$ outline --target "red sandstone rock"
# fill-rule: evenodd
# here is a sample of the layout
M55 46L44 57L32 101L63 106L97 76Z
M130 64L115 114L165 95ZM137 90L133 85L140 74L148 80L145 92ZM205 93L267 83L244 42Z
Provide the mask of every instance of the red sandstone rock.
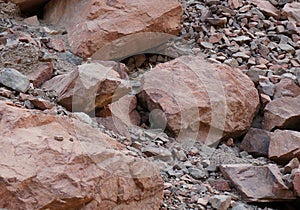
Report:
M136 110L137 101L136 96L132 95L126 95L121 98L117 101L110 104L105 108L95 115L97 115L97 122L105 126L107 129L112 130L130 139L130 135L128 132L128 128L139 125L140 123L140 116L139 114Z
M0 151L2 155L0 162L1 195L0 200L0 208L11 209L110 209L159 209L163 196L163 182L156 168L146 161L123 154L124 147L108 136L80 121L71 118L46 114L40 111L27 110L19 108L0 102L0 125L1 135L0 142L1 146Z
M232 9L236 9L240 7L240 3L239 0L228 0L229 7Z
M40 62L37 66L37 68L30 72L26 74L26 75L30 81L31 82L33 83L34 87L38 87L40 86L46 81L50 79L51 79L53 72L53 63L51 62Z
M124 0L113 1L97 0L76 0L78 1L66 0L62 1L58 0L52 0L46 7L44 13L44 19L50 23L61 25L67 29L69 41L72 52L84 58L91 57L94 53L113 41L125 36L135 34L142 32L156 32L167 33L176 35L180 30L180 24L182 13L182 8L180 3L175 0L166 0L162 3L161 1L157 0L148 1L144 0L140 1Z
M249 164L230 164L228 165L221 165L220 169L223 175L227 178L231 180L234 185L240 192L246 201L261 202L269 202L291 200L295 199L293 193L284 183L281 177L279 169L276 165L256 166Z
M64 44L63 40L59 39L57 39L51 38L47 44L46 42L47 47L48 47L55 50L59 52L65 52L66 50L65 44Z
M24 101L28 100L37 108L43 110L50 109L54 107L55 105L55 104L47 100L40 98L39 98L32 96L21 93L19 95L19 99L20 101Z
M277 19L279 19L280 15L281 15L280 10L279 10L268 1L266 0L250 0L250 2L251 2L255 5L265 14L269 16L271 16Z
M150 71L144 74L142 85L143 90L138 97L147 107L151 111L155 109L160 109L165 113L167 120L167 128L176 135L178 140L188 144L197 139L209 145L216 145L221 138L226 138L239 136L249 128L256 111L259 104L259 97L252 81L240 71L232 68L226 65L213 65L204 61L201 57L187 56L183 56L172 61L158 65Z
M42 86L48 90L55 90L58 95L57 102L69 110L88 112L95 111L95 109L103 107L125 95L130 91L130 87L128 81L122 79L126 73L124 69L125 65L120 65L115 62L97 62L95 63L88 63L78 66L78 69L73 71L68 74L56 76L47 82Z
M263 125L264 129L269 130L269 131L275 128L286 129L299 129L300 117L300 111L299 107L300 101L300 96L296 96L298 97L284 97L278 98L268 103L265 108L264 112L264 116Z
M285 163L296 157L300 159L300 132L293 131L287 130L276 130L275 132L271 134L270 138L269 151L269 157L270 159L281 163Z

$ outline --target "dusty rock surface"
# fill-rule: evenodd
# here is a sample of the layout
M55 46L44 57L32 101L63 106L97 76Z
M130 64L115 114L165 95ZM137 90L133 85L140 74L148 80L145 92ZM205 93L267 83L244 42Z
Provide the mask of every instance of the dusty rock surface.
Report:
M178 58L170 62L163 64L157 66L145 74L142 80L142 91L139 95L139 99L143 101L149 110L161 109L167 117L167 128L180 140L185 140L186 135L190 135L190 139L195 138L209 145L216 145L223 138L236 137L240 135L249 128L259 104L258 94L251 80L241 72L225 65L213 65L206 62L200 57L187 56Z
M44 84L43 87L48 90L55 90L57 94L57 102L68 109L68 110L88 112L95 111L95 109L103 107L125 95L130 91L130 84L128 84L122 74L126 74L125 70L123 70L124 66L109 62L98 63L88 63L78 66L78 69L73 71L68 74L60 75L55 77Z
M273 200L286 200L295 199L293 193L284 183L280 175L279 168L275 165L260 166L242 165L222 165L220 169L224 175L228 177L238 188L246 199L250 201L256 201L260 200L264 202L269 202ZM247 177L247 179L244 178Z
M43 208L58 209L78 208L85 209L111 209L115 208L132 209L140 209L146 207L146 209L155 209L160 206L163 184L158 171L148 162L128 156L121 151L125 148L95 128L91 128L86 124L71 118L57 116L41 112L25 110L0 101L1 118L0 125L2 133L1 141L3 158L1 160L1 195L0 204L1 208L16 209L39 209Z
M70 0L65 1L53 0L45 8L45 12L44 17L47 22L60 25L66 28L68 32L68 37L72 52L85 58L90 57L98 50L113 41L121 37L135 33L144 32L159 32L177 35L180 30L180 23L182 12L181 4L175 0L166 0L162 5L160 1L141 1L133 2L129 0L123 0L110 2L102 0L98 1L92 0L87 2L83 0L74 2ZM123 18L125 14L127 18ZM75 10L79 13L74 13Z
M296 157L296 158L300 158L300 132L285 130L276 130L275 132L271 134L270 140L269 151L269 158L276 161L281 162L287 162Z

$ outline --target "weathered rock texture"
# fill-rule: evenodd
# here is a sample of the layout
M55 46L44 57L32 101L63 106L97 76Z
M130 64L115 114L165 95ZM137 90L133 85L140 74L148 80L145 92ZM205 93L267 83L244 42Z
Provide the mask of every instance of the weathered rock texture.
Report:
M294 2L290 3L287 3L284 7L282 11L283 15L287 16L288 19L292 21L300 21L300 16L299 12L300 8L300 3L298 2Z
M72 73L57 76L45 83L43 87L49 90L55 90L58 95L57 102L68 109L68 110L88 112L93 111L97 108L103 107L115 100L116 100L125 95L130 91L130 87L128 81L124 80L127 76L125 72L125 65L114 62L100 62L94 63L88 63L78 66L78 69L71 72Z
M271 133L271 135L269 147L269 157L270 159L281 163L285 163L296 157L300 159L300 132L293 131L287 130L277 130L273 133Z
M279 10L268 1L266 0L250 0L250 2L251 2L259 8L260 8L261 11L265 14L273 17L277 19L280 17L280 10Z
M293 129L300 130L299 126L300 122L300 111L299 107L300 103L300 96L296 96L298 97L284 97L278 98L268 103L265 108L263 125L266 130L271 130L275 128L286 129Z
M158 172L149 162L126 155L122 151L123 147L114 140L99 131L80 121L66 117L52 115L37 111L29 111L0 102L0 122L1 136L0 140L2 157L0 161L0 208L15 209L150 209L158 209L162 202L163 188L162 180Z
M251 165L247 164L233 164L231 165L221 165L220 169L224 176L230 179L233 183L236 188L240 191L242 195L247 201L260 202L268 202L277 201L292 200L296 198L293 193L284 183L281 177L279 169L276 165L256 166Z
M125 0L110 1L100 0L67 0L63 1L57 0L53 0L46 6L44 16L45 20L53 24L57 24L65 27L68 31L68 36L71 49L74 53L85 58L92 56L98 50L113 41L121 37L142 32L160 32L173 34L177 34L180 30L180 23L182 12L181 4L175 0L167 0L163 2L157 0L151 1L141 0L137 1Z
M258 94L251 80L240 71L232 68L226 65L213 65L206 62L200 57L188 56L183 56L172 61L158 65L150 71L144 74L142 83L143 89L138 98L145 104L149 110L160 109L165 113L167 120L167 129L173 133L180 140L190 143L194 140L197 139L209 145L216 145L221 138L235 137L240 135L248 129L256 112L259 102Z
M295 83L292 79L287 78L283 78L279 83L275 84L275 86L274 99L286 96L293 97L298 97L296 96L300 95L300 87L297 85Z

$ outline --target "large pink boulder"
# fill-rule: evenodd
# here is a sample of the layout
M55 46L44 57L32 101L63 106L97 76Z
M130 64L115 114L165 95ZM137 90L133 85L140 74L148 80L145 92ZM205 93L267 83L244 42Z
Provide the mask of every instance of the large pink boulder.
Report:
M192 144L194 140L198 140L209 145L216 145L222 139L239 136L245 132L250 126L259 104L259 97L252 81L238 69L234 69L226 65L216 65L206 62L202 57L196 56L183 56L166 63L158 65L144 75L142 83L142 91L139 95L140 101L151 111L158 109L163 111L167 120L167 125L166 129L186 144ZM163 117L158 118L158 120L163 119Z
M177 34L180 30L180 24L182 13L182 8L180 3L176 0L166 0L162 2L159 0L139 0L135 1L129 0L118 0L114 1L98 0L53 0L45 7L44 18L47 22L65 27L68 32L68 36L71 49L74 53L84 58L91 57L95 52L111 42L125 36L135 34L142 32L159 32L173 34Z
M108 136L80 121L66 116L60 116L35 110L26 110L0 101L0 128L1 132L0 143L0 151L2 155L0 162L0 208L11 209L80 209L84 210L91 209L143 209L147 210L159 209L163 196L163 182L157 169L147 161L125 154L126 149Z

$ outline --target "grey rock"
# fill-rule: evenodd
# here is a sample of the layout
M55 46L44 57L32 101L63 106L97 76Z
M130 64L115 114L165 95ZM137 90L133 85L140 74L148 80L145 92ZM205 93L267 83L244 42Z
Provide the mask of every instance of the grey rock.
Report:
M151 157L155 156L154 157L163 161L168 161L172 160L172 155L170 151L162 147L153 147L148 145L142 148L142 151L146 156Z
M213 49L214 48L213 44L212 44L208 42L201 42L200 45L205 48L209 49Z
M237 205L233 207L232 206L232 210L248 210L248 208L246 208L243 204L239 204Z
M8 87L16 91L25 93L30 87L30 82L28 78L24 75L18 71L12 68L4 68L4 69L0 71L0 83L7 87Z
M261 92L271 97L274 95L275 89L275 85L266 77L260 77L259 86L260 87L258 87Z
M67 52L61 53L60 56L63 60L64 59L70 63L76 65L81 65L83 60L81 57L77 56L72 53L68 51Z
M297 80L297 76L293 75L295 74L289 73L285 73L281 75L281 79L288 78L295 81Z
M264 76L266 75L266 71L261 69L255 68L250 68L250 69L245 71L246 75L255 83L258 83L259 81L259 76Z
M232 56L232 57L236 58L240 58L238 57L245 59L249 59L250 57L250 56L243 52L236 52L238 53L234 53Z
M293 54L295 53L295 50L291 45L287 44L279 44L278 46L281 50L286 51Z
M236 59L232 58L230 59L228 59L224 61L224 63L234 68L238 67L239 65L239 64Z
M212 206L214 208L218 210L227 210L230 206L231 202L231 198L230 196L222 195L215 195L210 198L209 202Z
M197 168L189 168L188 170L190 175L195 179L201 179L205 178L207 174L202 170L201 170Z
M247 36L237 36L239 37L232 38L232 40L240 43L247 42L251 40L251 38Z
M182 150L173 149L172 152L176 159L183 162L187 160L187 157L184 151Z

